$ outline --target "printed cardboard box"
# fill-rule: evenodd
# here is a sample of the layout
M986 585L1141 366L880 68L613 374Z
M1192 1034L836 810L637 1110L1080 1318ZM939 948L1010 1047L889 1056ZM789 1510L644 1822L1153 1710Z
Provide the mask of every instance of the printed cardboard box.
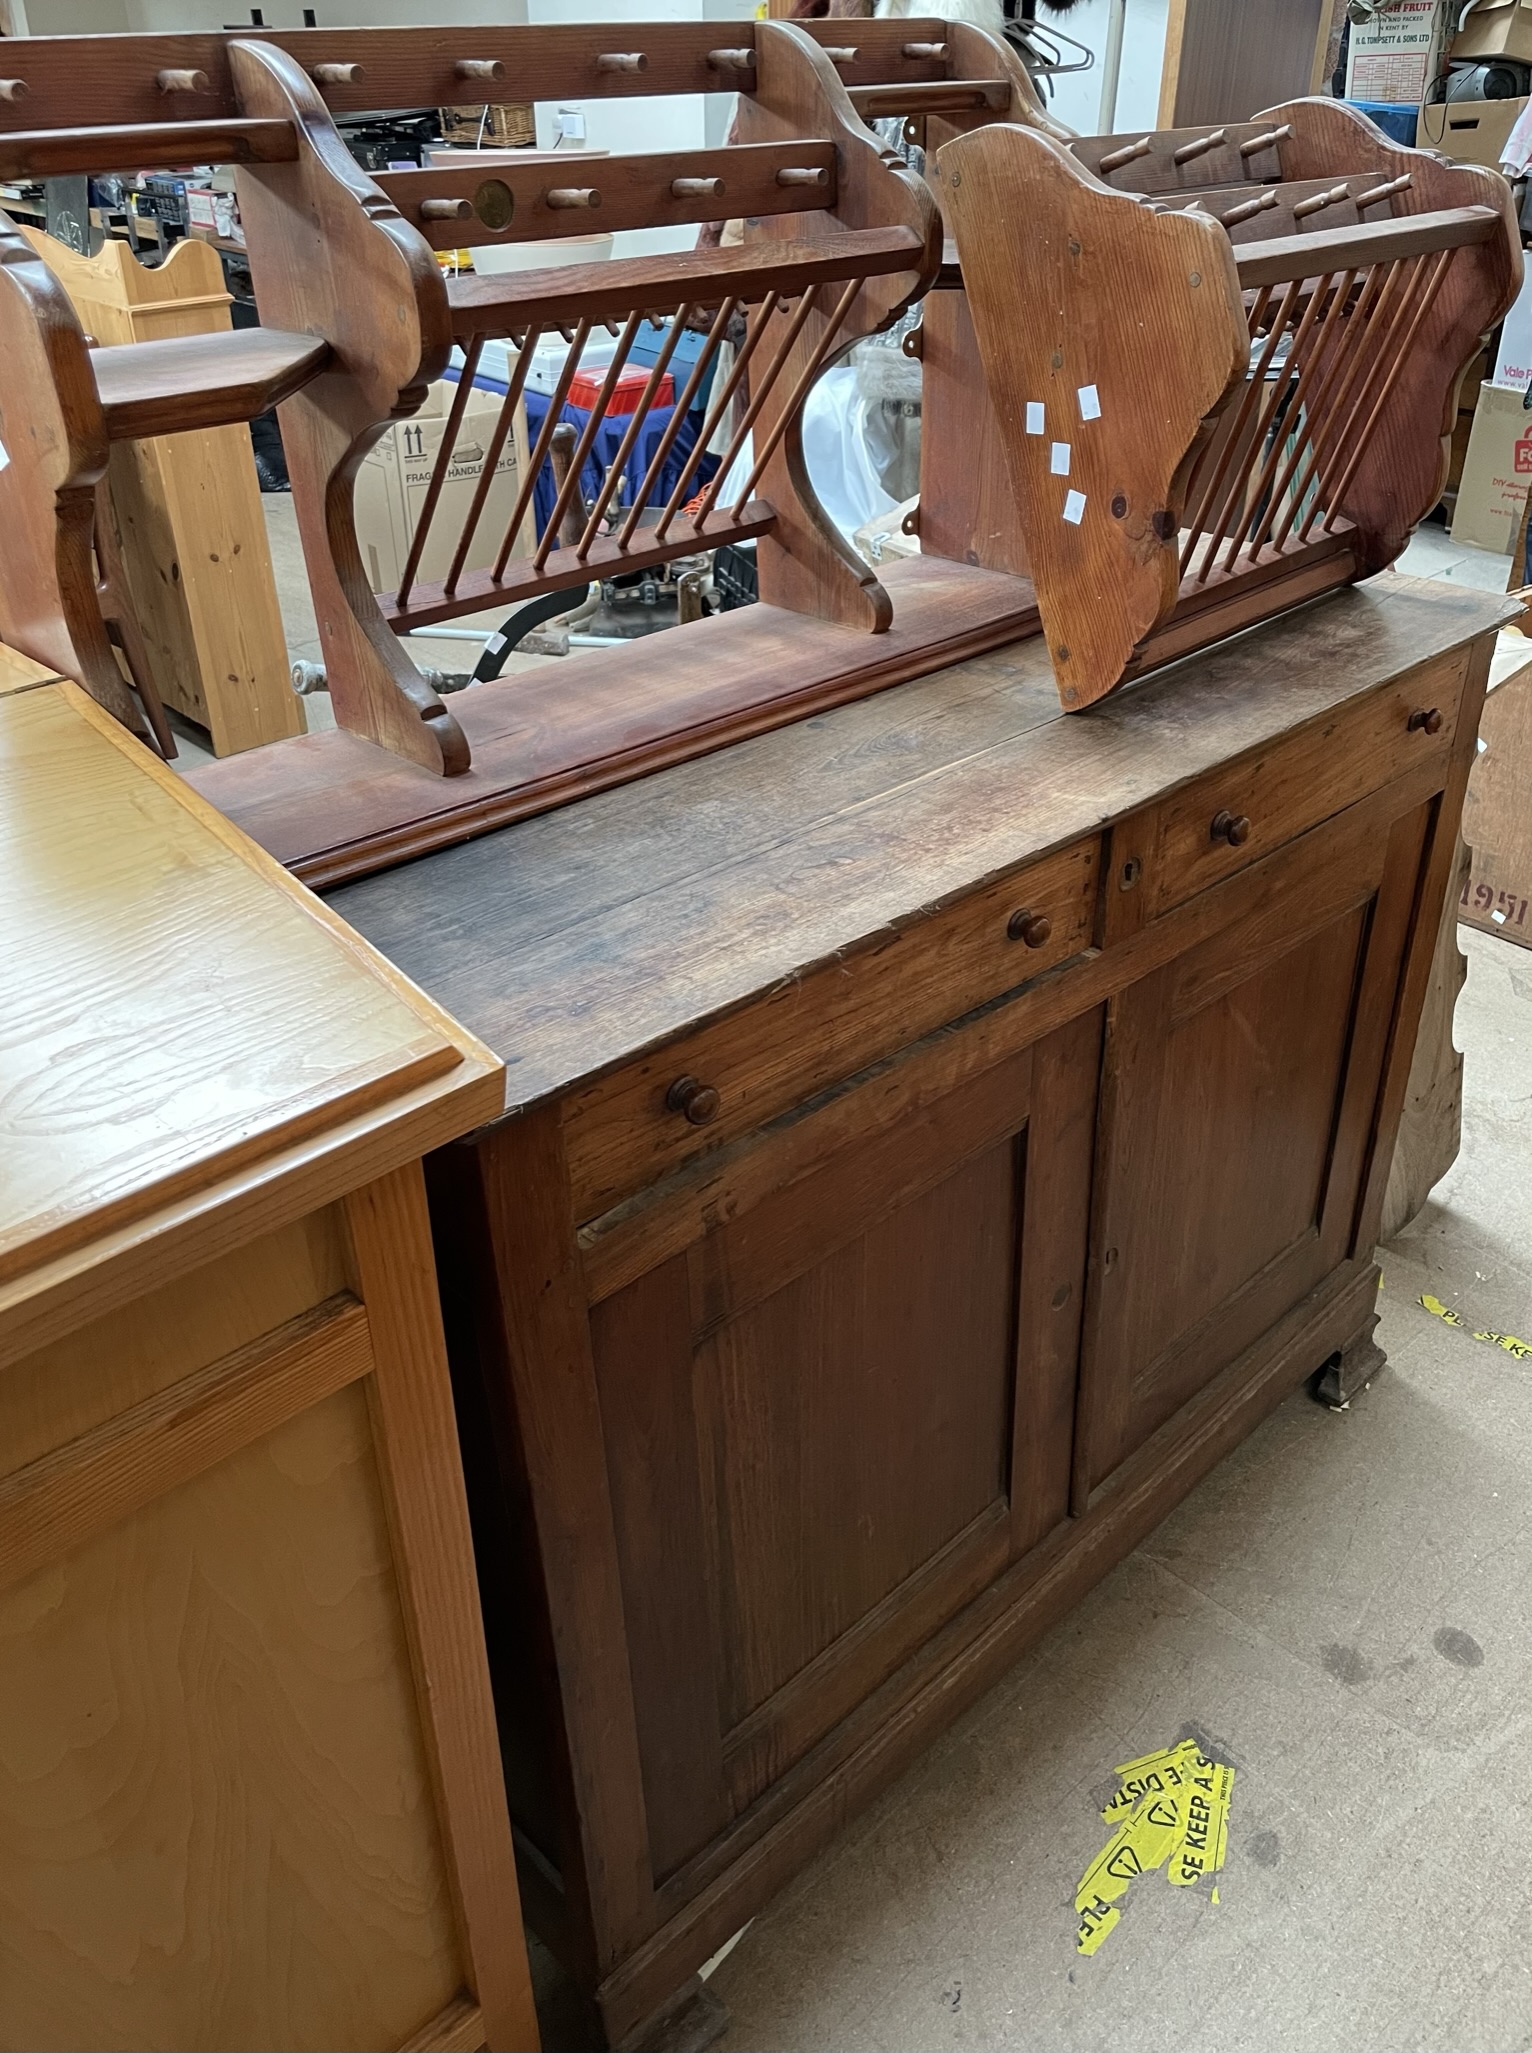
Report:
M1497 386L1514 387L1524 394L1532 387L1532 285L1529 274L1504 320L1491 381Z
M1513 551L1532 482L1532 413L1525 410L1523 390L1487 382L1481 386L1455 506L1451 531L1453 539L1508 555Z
M1490 169L1498 169L1515 125L1530 102L1526 97L1492 101L1470 100L1422 105L1416 120L1416 147L1435 150L1456 161L1478 164Z
M1527 948L1532 948L1532 669L1530 665L1502 681L1486 698L1480 728L1480 750L1470 775L1464 811L1464 834L1472 849L1472 870L1461 896L1458 916L1464 921Z
M1440 0L1398 0L1398 4L1362 23L1351 25L1345 95L1348 99L1397 104L1422 102L1428 84L1440 67L1444 22Z
M355 514L363 561L374 592L394 592L416 528L456 390L454 382L435 383L420 414L389 429L365 459L355 486ZM457 435L451 467L436 508L416 584L439 582L447 572L482 471L501 406L500 394L476 390L469 402ZM513 430L505 440L465 563L468 570L490 568L497 554L529 459L524 409L519 406ZM512 546L511 559L527 554L534 542L530 510Z

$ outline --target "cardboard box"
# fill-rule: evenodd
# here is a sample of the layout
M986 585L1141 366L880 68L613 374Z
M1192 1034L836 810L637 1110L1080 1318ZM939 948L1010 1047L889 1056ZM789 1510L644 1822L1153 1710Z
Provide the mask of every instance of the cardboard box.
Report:
M1453 62L1500 57L1532 63L1532 0L1477 0L1451 45L1451 54Z
M1465 801L1464 834L1472 850L1472 868L1459 903L1459 917L1470 925L1532 949L1532 668L1531 664L1507 678L1487 696L1480 724L1480 750L1471 772Z
M1532 273L1529 273L1503 322L1492 378L1494 385L1517 388L1524 396L1532 384Z
M1399 0L1385 12L1351 28L1346 81L1346 99L1391 103L1420 103L1440 67L1445 25L1440 0Z
M409 549L442 440L456 386L447 380L434 384L420 414L388 430L365 459L357 479L354 502L357 532L368 577L374 592L394 592ZM439 582L446 574L478 483L501 406L499 394L477 391L470 400L458 432L451 469L437 504L426 548L416 575L417 585ZM512 434L507 436L465 563L467 570L488 569L496 557L529 458L524 409L519 406ZM510 554L512 560L529 552L533 544L533 519L529 508Z
M1452 159L1498 169L1502 154L1518 118L1530 103L1527 98L1487 101L1470 100L1421 106L1416 121L1416 146L1438 151Z
M1453 516L1451 538L1509 556L1515 547L1532 480L1532 413L1523 408L1524 391L1487 382L1481 387Z

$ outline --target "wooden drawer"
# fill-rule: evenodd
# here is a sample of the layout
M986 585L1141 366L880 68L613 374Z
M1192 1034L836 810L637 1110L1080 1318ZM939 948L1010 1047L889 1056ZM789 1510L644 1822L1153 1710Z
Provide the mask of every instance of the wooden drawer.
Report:
M1094 836L904 926L873 936L865 946L601 1079L566 1102L564 1116L575 1220L592 1219L702 1151L751 1131L809 1096L1089 948L1093 939L1101 843ZM687 1078L711 1095L692 1109L711 1115L696 1124L676 1105L674 1087ZM1034 925L1028 938L1012 937L1017 913L1047 922L1046 936Z
M1435 758L1446 770L1470 655L1462 650L1421 668L1335 715L1207 775L1118 825L1113 831L1112 874L1117 887L1107 894L1107 939L1114 939L1244 868L1393 779ZM1234 841L1213 829L1219 819L1236 822ZM1434 713L1441 717L1435 732L1411 719Z

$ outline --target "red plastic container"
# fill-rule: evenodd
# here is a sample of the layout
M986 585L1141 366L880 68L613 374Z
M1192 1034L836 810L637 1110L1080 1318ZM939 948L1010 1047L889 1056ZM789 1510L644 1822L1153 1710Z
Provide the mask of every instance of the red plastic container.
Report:
M651 374L651 366L629 365L620 374L608 402L608 415L630 414L637 409ZM570 404L589 410L597 404L608 370L602 367L576 371L567 394ZM668 370L662 378L653 401L653 405L664 407L674 404L674 382Z

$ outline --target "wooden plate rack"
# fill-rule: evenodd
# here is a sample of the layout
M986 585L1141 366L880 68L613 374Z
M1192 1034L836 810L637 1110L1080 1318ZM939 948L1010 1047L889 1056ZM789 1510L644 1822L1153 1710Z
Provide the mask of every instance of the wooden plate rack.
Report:
M994 126L944 147L937 176L946 218L955 232L1063 705L1080 710L1134 676L1328 588L1387 567L1441 493L1462 375L1520 287L1522 255L1508 187L1497 174L1396 146L1347 105L1316 98L1217 131L1059 143L1033 130Z
M1419 421L1451 414L1460 372L1516 287L1520 256L1501 180L1393 145L1345 106L1309 100L1215 130L1072 139L1048 119L1013 51L967 24L912 20L783 24L608 26L329 31L12 40L0 86L0 176L99 171L195 158L234 162L264 329L130 351L90 351L47 273L0 232L0 327L48 430L0 478L0 508L27 541L0 579L0 633L139 722L104 630L91 547L94 489L110 438L243 418L278 402L338 727L198 771L200 788L310 882L352 876L1030 633L1048 631L1065 704L1081 709L1126 677L1391 559L1437 492L1443 451ZM592 651L444 702L425 684L398 633L753 537L763 604L618 651ZM334 118L395 104L447 104L501 86L516 101L737 91L737 141L722 150L364 174L343 146ZM804 401L821 369L931 289L906 347L923 365L921 556L873 575L818 507L798 439ZM372 591L356 540L350 493L366 451L447 369L455 347L462 365L439 456L395 592ZM747 220L743 245L447 279L434 251L735 218ZM559 356L545 419L489 567L470 568L467 550L539 344ZM475 372L491 343L508 345L509 382L471 508L449 525L442 494ZM600 331L612 340L595 399L529 550L519 540L585 345ZM866 125L895 115L925 148L953 250L926 188ZM1103 414L1068 434L1029 434L1027 409L1091 388ZM660 350L631 413L617 412L618 379L646 336ZM677 425L713 370L713 391L694 441ZM683 328L702 336L696 368L672 375ZM615 416L616 459L591 472L598 435ZM447 570L425 577L426 546L446 534ZM727 448L711 470L699 453L721 428ZM83 100L100 124L70 125Z

